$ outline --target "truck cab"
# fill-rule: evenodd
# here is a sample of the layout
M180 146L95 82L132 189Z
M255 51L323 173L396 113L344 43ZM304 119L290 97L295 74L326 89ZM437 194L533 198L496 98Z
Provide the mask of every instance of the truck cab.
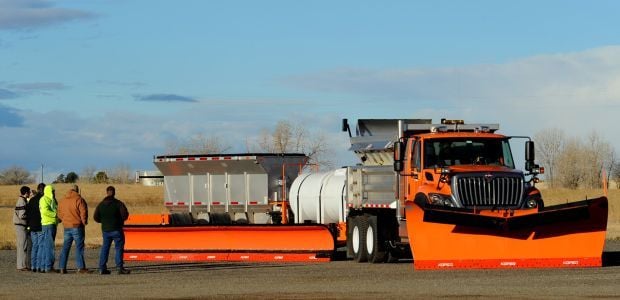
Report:
M510 137L494 133L498 126L466 126L461 122L445 125L446 121L440 126L430 126L429 132L421 132L413 130L411 134L403 137L402 142L406 149L396 161L397 167L401 168L399 184L402 207L409 201L437 206L469 210L489 209L493 210L506 209L514 210L523 209L535 209L543 205L539 191L527 180L523 172L516 169L510 147Z

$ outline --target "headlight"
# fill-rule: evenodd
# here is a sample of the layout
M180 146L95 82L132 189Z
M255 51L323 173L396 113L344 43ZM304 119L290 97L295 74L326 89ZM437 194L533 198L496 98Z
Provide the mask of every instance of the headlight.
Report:
M534 199L529 199L528 201L527 199L526 206L528 208L534 208L538 205L536 200Z
M455 205L451 198L451 196L447 195L439 194L435 194L431 193L433 194L429 194L429 198L432 205L443 206L451 207L455 207Z
M542 200L539 194L534 194L529 196L528 196L524 204L523 203L523 208L534 208L538 207L540 210L542 207Z

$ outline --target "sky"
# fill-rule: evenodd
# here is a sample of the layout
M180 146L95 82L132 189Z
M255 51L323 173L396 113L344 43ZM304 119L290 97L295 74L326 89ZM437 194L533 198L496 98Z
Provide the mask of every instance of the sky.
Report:
M128 164L133 170L153 170L152 156L164 154L166 144L184 141L198 135L217 137L231 147L230 152L246 152L246 141L283 119L298 123L315 134L324 134L333 148L335 165L355 163L355 158L348 150L348 136L340 131L340 119L377 118L402 118L463 119L472 123L499 123L503 134L532 136L544 128L561 128L568 136L583 136L595 131L620 150L620 130L616 130L620 104L620 36L619 1L270 1L249 1L45 0L0 0L0 169L17 165L38 173L43 163L46 177L92 167L102 170ZM522 156L523 149L512 149L516 157Z

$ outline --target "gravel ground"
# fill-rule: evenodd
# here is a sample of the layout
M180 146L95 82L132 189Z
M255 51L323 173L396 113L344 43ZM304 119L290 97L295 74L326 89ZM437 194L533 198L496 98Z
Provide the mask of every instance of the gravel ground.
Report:
M173 298L182 299L204 298L227 299L368 299L385 298L389 299L436 298L500 298L530 299L620 298L620 241L607 242L604 256L607 266L602 268L572 269L473 270L441 271L414 271L411 262L391 264L361 264L350 261L340 261L316 264L289 264L201 263L160 264L150 263L130 263L127 267L133 271L130 275L75 274L75 269L70 269L70 274L39 274L15 271L15 251L0 251L0 299L132 298L167 299ZM87 266L95 267L99 249L87 249ZM73 268L73 260L68 267Z

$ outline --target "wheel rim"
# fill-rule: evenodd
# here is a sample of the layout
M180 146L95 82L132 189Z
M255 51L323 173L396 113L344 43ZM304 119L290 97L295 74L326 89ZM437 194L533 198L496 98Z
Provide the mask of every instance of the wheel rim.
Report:
M369 255L372 255L374 250L374 231L372 226L369 226L367 230L366 241L366 245L367 251Z
M359 234L360 236L359 228L356 224L353 228L352 237L352 244L353 252L357 254L359 252L360 244L359 246L360 239Z

